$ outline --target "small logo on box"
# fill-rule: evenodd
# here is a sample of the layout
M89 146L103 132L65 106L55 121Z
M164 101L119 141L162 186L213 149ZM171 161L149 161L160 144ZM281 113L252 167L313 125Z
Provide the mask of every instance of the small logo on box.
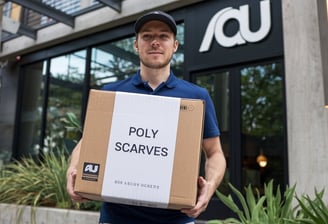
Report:
M83 166L83 169L82 180L93 181L98 181L99 172L100 168L100 164L85 162Z
M180 105L180 110L185 111L193 111L194 110L194 106L192 105Z

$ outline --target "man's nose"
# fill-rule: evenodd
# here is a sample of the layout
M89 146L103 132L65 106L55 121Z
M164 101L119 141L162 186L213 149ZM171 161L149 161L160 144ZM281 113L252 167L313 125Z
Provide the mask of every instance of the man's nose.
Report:
M155 44L155 46L159 45L159 41L157 36L154 36L151 42L151 45L154 46Z

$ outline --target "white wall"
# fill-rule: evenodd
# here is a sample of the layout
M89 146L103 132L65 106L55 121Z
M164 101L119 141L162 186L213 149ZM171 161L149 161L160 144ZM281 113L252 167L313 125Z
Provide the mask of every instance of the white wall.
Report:
M323 0L282 0L285 62L287 110L288 140L289 172L290 185L296 184L296 189L298 194L305 193L313 195L315 187L320 190L328 186L328 109L324 109L324 88L328 88L323 83L323 63L327 63L327 59L322 63L320 37L319 33L317 1ZM326 189L326 198L328 193Z

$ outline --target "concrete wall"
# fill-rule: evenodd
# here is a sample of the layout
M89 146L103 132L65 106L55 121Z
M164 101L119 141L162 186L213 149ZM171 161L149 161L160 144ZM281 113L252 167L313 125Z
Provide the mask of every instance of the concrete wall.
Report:
M321 50L320 35L318 21L318 10L325 10L327 9L318 7L317 0L282 0L283 14L283 23L285 62L287 109L288 141L289 171L289 179L290 185L296 184L296 189L298 193L306 193L313 195L315 187L319 190L328 186L328 110L324 108L324 89L328 87L323 85L323 63L327 63L327 59L323 61L321 55Z

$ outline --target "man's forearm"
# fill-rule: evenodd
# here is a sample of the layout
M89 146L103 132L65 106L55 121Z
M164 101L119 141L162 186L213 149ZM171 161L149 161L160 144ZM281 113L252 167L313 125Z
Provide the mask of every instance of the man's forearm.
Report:
M81 140L80 140L73 150L71 154L70 163L67 171L67 175L69 175L72 171L76 169L79 161L79 157L81 145Z
M210 196L212 196L217 188L220 184L224 176L226 168L226 161L222 152L222 151L214 154L207 158L205 168L205 178L210 185L209 192Z
M215 137L217 138L213 138L205 140L203 145L206 158L205 169L205 178L209 185L210 185L209 192L208 192L211 197L221 182L224 176L226 168L226 162L222 149L219 137Z

